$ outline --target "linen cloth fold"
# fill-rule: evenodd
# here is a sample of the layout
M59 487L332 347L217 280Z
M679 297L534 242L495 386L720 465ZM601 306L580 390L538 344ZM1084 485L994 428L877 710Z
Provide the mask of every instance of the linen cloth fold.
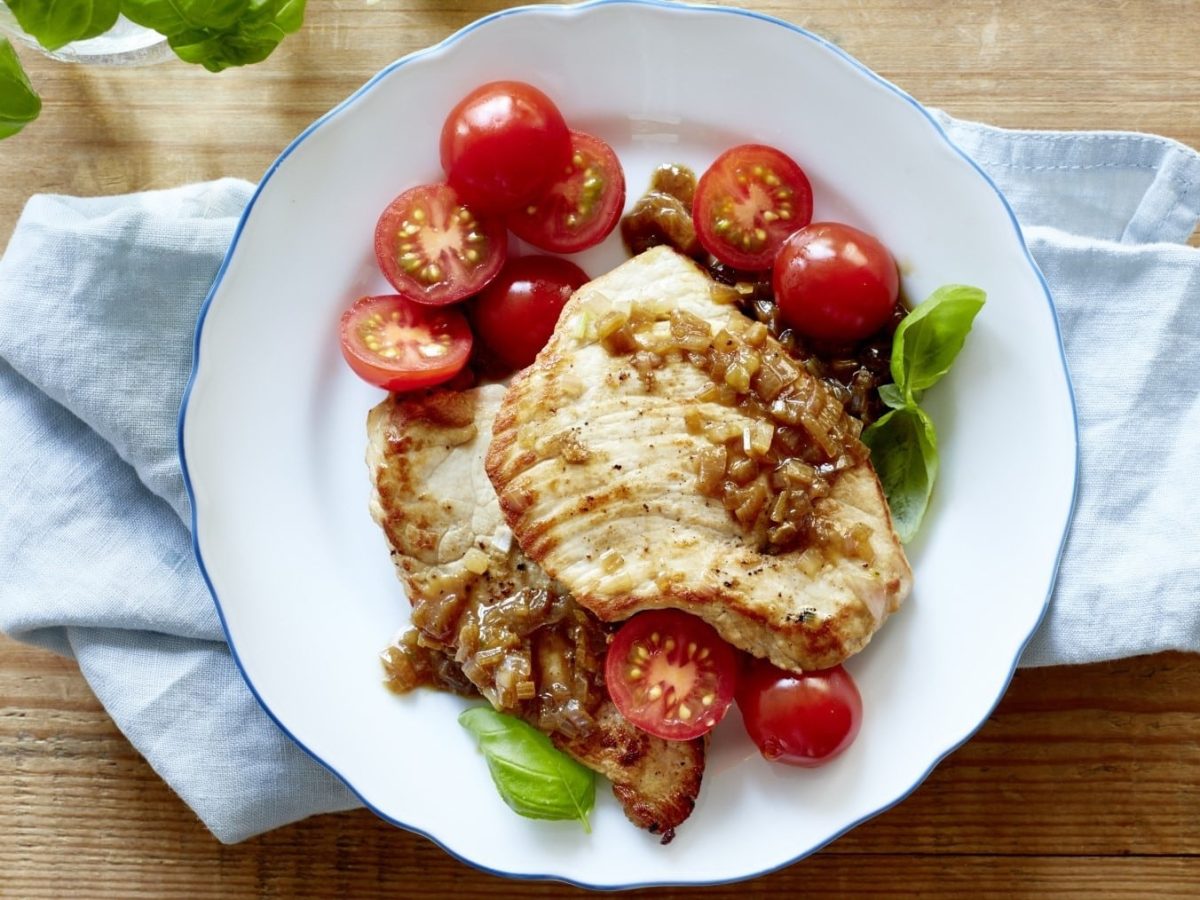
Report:
M0 263L0 626L7 634L74 657L112 719L221 841L237 841L306 816L359 805L349 790L292 744L259 708L241 679L191 553L188 506L176 454L176 415L190 368L195 319L253 187L230 179L108 199L36 196L29 201ZM1006 192L1054 295L1077 398L1081 436L1080 496L1049 613L1022 658L1022 666L1086 662L1170 649L1200 650L1200 301L1200 250L1185 245L1200 217L1200 154L1176 142L1144 134L1011 132L935 114L944 129Z

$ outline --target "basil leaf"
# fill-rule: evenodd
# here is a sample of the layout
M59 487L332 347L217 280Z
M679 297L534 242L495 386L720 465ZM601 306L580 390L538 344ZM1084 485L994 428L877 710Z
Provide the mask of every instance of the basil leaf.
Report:
M247 9L232 27L223 29L189 29L169 36L169 43L176 54L185 61L201 65L215 73L229 67L251 64L265 60L286 36L301 28L306 0L250 0Z
M937 382L948 370L961 349L975 317L984 304L986 295L981 289L962 285L947 285L938 289L904 318L894 334L891 365L893 379L909 403L914 403L921 393Z
M517 813L528 818L557 820L578 819L586 831L591 833L587 815L595 803L595 774L555 748L548 737L520 719L499 713L488 707L473 707L459 715L459 723L477 737L496 787L505 803Z
M924 411L914 405L891 411L863 431L862 440L871 451L871 461L878 475L891 511L894 527L901 541L907 543L916 535L926 510L938 470L937 438L932 421Z
M121 10L126 17L169 38L187 31L208 29L222 31L234 28L251 5L250 0L121 0Z
M116 22L119 12L119 0L6 0L6 4L24 31L38 40L41 45L49 50L56 50L71 42L93 38L108 31Z
M40 114L41 100L29 81L11 44L7 39L0 37L0 139L14 135Z
M120 5L119 0L93 0L93 4L91 20L87 28L76 40L85 40L93 38L105 33L111 29L116 22L120 12Z
M886 384L879 387L879 394L881 399L885 405L892 409L900 409L908 404L900 388L895 384Z
M212 72L220 72L227 68L257 63L267 58L286 35L278 27L268 24L224 32L214 32L205 30L189 31L169 37L169 44L178 57L186 62L200 65Z
M87 32L92 22L93 14L93 0L4 0L24 32L37 39L42 46L49 50L55 50L79 38Z
M165 35L173 51L184 61L200 65L214 73L230 67L257 63L267 58L287 35L299 30L303 23L305 0L120 0L122 12L133 21Z
M274 23L287 34L296 33L302 26L306 3L305 0L284 0L274 18Z

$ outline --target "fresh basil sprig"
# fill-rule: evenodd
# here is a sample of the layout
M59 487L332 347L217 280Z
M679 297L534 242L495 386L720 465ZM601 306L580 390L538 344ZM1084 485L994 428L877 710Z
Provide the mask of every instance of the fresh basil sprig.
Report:
M907 544L916 535L926 510L938 470L937 436L932 420L918 405L923 393L945 375L962 348L976 316L987 298L982 289L961 285L942 286L904 318L894 334L890 368L894 383L880 387L880 398L891 410L862 432L862 438L867 447L885 493L898 537Z
M557 820L577 819L590 834L590 826L587 816L595 801L595 774L554 747L547 736L520 719L499 713L489 707L473 707L459 715L459 723L477 737L497 789L505 803L517 813L528 818Z
M165 36L176 56L215 72L231 67L257 63L267 58L285 37L299 30L303 23L306 0L3 0L22 29L48 50L56 50L67 44L96 37L110 30L120 14ZM39 115L41 103L9 42L0 37L0 139L11 136Z
M0 37L0 139L16 134L27 124L38 116L41 108L41 101L28 79L13 48L7 39Z
M121 0L121 9L126 17L166 36L173 51L184 61L201 65L210 71L218 72L226 68L256 63L266 59L286 36L299 30L303 22L305 0Z

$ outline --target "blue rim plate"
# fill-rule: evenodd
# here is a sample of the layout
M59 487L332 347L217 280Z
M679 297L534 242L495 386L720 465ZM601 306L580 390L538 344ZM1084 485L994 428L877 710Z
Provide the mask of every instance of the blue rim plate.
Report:
M1074 404L1051 298L1004 197L919 103L823 39L789 23L746 10L641 0L600 0L580 5L505 9L389 66L296 138L268 170L246 209L197 323L194 365L179 416L179 451L192 509L195 552L236 661L255 697L275 723L382 818L432 839L461 860L495 874L605 889L729 882L792 864L904 798L988 718L1046 609L1074 502L1078 445ZM339 359L335 326L342 309L360 294L385 292L370 249L375 217L391 197L414 184L438 179L436 136L408 124L437 121L467 89L498 77L532 81L554 96L573 125L612 142L625 166L633 200L656 163L677 160L701 169L722 149L748 140L772 143L794 155L813 179L817 218L843 219L880 235L900 261L907 293L916 300L947 281L980 284L991 297L954 372L926 398L942 439L942 470L926 530L909 549L917 580L913 598L850 664L867 706L863 731L852 749L826 768L805 772L763 763L732 719L716 731L698 809L667 847L625 823L613 799L601 790L590 836L570 824L520 820L499 801L470 738L454 722L463 701L429 691L395 698L381 687L376 655L408 616L381 537L368 515L363 418L382 394L354 379ZM595 276L624 258L616 236L577 260ZM732 48L755 55L756 66L720 72L713 64Z

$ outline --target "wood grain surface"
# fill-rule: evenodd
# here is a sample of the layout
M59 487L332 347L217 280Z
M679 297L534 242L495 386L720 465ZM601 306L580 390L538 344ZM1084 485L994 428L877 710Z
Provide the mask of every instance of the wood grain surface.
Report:
M653 892L663 897L926 895L1196 896L1200 891L1200 657L1166 654L1094 666L1022 671L983 730L942 764L910 798L807 860L744 886ZM0 638L0 898L571 896L582 893L556 885L511 883L473 871L425 840L390 827L364 811L315 818L234 847L218 844L121 736L70 661ZM41 119L16 138L0 143L0 239L6 240L27 197L36 191L105 195L227 175L256 179L296 134L385 64L505 5L495 0L310 0L307 25L265 64L216 76L178 64L126 71L70 67L22 54L46 105ZM1027 128L1113 128L1154 131L1200 147L1200 2L1196 0L946 0L777 0L746 4L805 26L834 41L924 102L960 116ZM732 51L719 65L753 66L753 55Z

